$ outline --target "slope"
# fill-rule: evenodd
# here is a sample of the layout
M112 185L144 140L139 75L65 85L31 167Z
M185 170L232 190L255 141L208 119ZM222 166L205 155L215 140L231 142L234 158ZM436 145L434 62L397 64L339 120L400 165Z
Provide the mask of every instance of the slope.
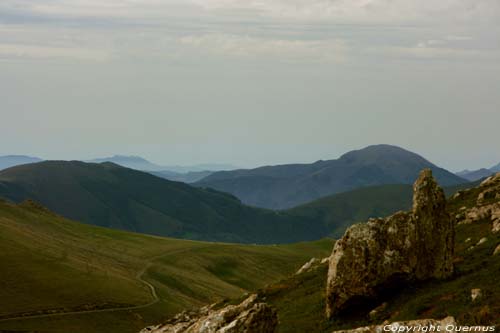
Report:
M351 316L338 317L331 321L327 321L325 313L325 293L328 268L326 264L317 266L308 272L290 277L259 290L259 296L277 309L280 321L279 333L307 332L316 333L325 333L340 329L353 328L370 324L378 324L388 320L388 322L425 318L443 318L450 315L454 316L461 325L500 325L500 287L497 277L500 272L500 233L492 231L492 221L487 215L471 223L458 223L456 227L454 264L456 269L453 277L442 281L430 281L412 285L386 300L387 304L386 309L381 311L372 319L365 313L351 313ZM451 196L448 200L448 209L451 215L463 222L464 211L476 206L479 193L491 193L481 205L486 205L495 203L500 204L498 181L497 188L487 187L473 187L468 190L461 190L460 194ZM471 301L471 290L476 288L482 289L482 296L475 301Z
M15 166L25 164L34 163L42 161L40 158L36 157L27 156L21 155L8 155L4 156L0 156L0 170L6 169Z
M431 168L439 183L445 186L459 184L467 181L431 163L419 155L395 146L385 145L375 145L359 150L348 152L336 160L320 161L310 164L295 164L263 167L254 169L217 172L194 184L201 187L209 187L233 194L247 204L260 207L279 209L289 208L332 194L343 192L362 187L389 184L411 184L417 178L418 172L424 168Z
M311 256L323 256L328 253L332 245L330 240L279 246L263 246L210 243L171 239L137 234L85 225L67 220L32 202L27 202L17 205L0 200L0 280L2 284L0 291L0 330L19 330L43 332L134 332L146 324L151 324L178 311L229 297L237 297L243 293L284 277L297 269L304 260Z
M110 163L97 164L72 161L48 161L39 163L14 167L0 172L0 196L18 202L28 199L32 199L43 204L55 212L69 218L89 224L137 232L181 238L237 242L268 243L284 243L297 241L318 239L327 234L323 227L307 219L295 217L285 212L277 212L245 206L235 197L215 190L195 188L183 183L169 181L146 173L129 169Z

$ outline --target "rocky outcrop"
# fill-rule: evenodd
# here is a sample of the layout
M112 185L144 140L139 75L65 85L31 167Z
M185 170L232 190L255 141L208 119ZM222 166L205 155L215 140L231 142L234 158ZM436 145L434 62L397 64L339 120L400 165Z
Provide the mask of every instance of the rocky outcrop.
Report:
M216 310L209 306L201 309L195 312L182 312L169 321L164 324L145 328L139 333L275 333L278 323L276 311L266 304L258 302L257 295L252 295L238 305L230 305L220 309Z
M441 320L429 319L423 319L407 321L396 322L379 325L376 325L361 327L354 329L334 331L333 333L371 333L394 332L447 332L447 328L451 330L448 332L453 332L457 324L454 318L450 316Z
M321 262L320 260L316 258L312 258L312 259L303 265L296 273L296 275L299 275L310 270L315 266L319 265Z
M490 221L492 225L492 232L495 233L500 232L500 172L484 180L479 187L480 191L476 200L476 205L468 209L464 207L455 217L458 224L466 224L475 223L481 221Z
M399 212L387 218L370 219L367 223L354 225L348 229L342 239L337 241L330 259L327 286L327 315L331 317L351 305L357 305L368 300L375 300L392 288L415 280L440 279L450 276L453 272L454 223L446 211L446 201L444 193L433 178L431 170L426 169L422 171L414 185L413 208L411 212Z

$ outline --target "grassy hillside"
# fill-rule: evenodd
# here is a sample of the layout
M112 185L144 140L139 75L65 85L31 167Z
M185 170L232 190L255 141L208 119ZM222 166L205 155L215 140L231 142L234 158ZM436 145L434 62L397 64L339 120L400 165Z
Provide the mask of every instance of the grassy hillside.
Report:
M470 224L457 225L455 244L455 272L453 277L444 281L433 281L412 285L388 300L388 306L381 316L370 322L366 313L355 314L348 318L340 318L330 321L325 320L325 294L327 274L327 265L319 266L316 270L288 278L262 289L258 294L277 309L280 321L279 333L307 332L316 333L326 333L338 329L350 328L381 322L385 320L393 321L423 318L442 318L449 315L454 316L461 325L500 325L500 285L497 278L500 273L500 255L492 255L495 249L500 243L500 233L491 233L491 221L481 221ZM448 208L453 217L462 207L475 207L478 194L485 189L474 188L456 197L449 198ZM478 301L472 302L470 294L472 288L481 288L483 295ZM471 245L477 244L484 236L487 241L471 249ZM488 203L497 202L498 198L491 197Z
M322 222L329 231L331 236L337 238L342 236L347 227L355 223L364 221L371 217L380 217L389 215L399 210L405 210L411 207L412 197L412 185L384 185L380 186L367 187L323 198L301 206L286 211L291 214Z
M129 169L110 163L99 164L78 162L50 161L14 167L0 172L0 196L18 202L29 198L41 203L53 211L69 218L89 224L131 231L179 238L246 243L285 243L318 239L328 234L322 225L310 220L293 216L284 212L278 212L245 206L234 196L213 190L196 188L183 183L169 181L146 173Z
M30 202L16 205L0 200L0 280L2 284L0 291L0 330L20 330L46 332L133 332L149 324L157 322L181 310L227 298L232 298L283 278L293 272L312 256L320 257L329 255L332 247L332 240L277 246L265 246L210 243L171 239L130 233L86 225L70 221L54 214L39 205ZM83 312L66 315L42 316L65 312ZM23 320L11 318L26 316ZM156 293L152 294L151 285ZM42 317L29 318L35 315Z
M194 184L201 187L209 187L232 194L241 199L243 203L259 207L278 209L290 208L325 196L348 191L363 187L390 184L413 184L421 169L430 168L440 184L445 186L456 185L467 181L433 164L419 155L395 146L387 145L374 145L363 149L349 152L335 160L320 161L310 164L293 164L261 167L253 169L216 172Z
M372 217L382 217L390 215L401 210L407 210L411 207L413 192L412 185L398 184L400 185L386 185L366 187L322 198L306 204L285 211L292 215L312 220L323 225L331 237L336 238L341 237L347 228L354 223L363 222ZM447 195L451 195L460 190L477 186L480 182L475 182L446 187L443 189Z

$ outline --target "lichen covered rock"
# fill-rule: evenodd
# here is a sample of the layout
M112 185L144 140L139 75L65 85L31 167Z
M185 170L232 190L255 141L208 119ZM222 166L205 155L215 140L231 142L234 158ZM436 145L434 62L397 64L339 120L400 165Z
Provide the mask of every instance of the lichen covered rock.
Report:
M427 169L422 171L414 185L413 208L411 212L399 212L387 218L370 219L367 223L354 225L348 229L342 239L337 242L330 258L327 287L327 313L329 317L352 305L357 305L368 300L374 300L391 289L415 280L440 279L450 276L453 272L454 224L447 212L445 195L432 176L432 171Z
M257 301L257 295L252 295L238 305L230 305L216 311L211 307L206 307L202 308L196 312L182 312L169 321L164 324L145 328L139 333L275 333L278 323L276 311L266 304Z

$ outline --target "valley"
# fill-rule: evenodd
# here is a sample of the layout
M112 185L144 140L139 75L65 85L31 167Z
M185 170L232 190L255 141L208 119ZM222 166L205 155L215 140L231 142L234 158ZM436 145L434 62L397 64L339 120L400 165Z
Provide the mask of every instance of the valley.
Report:
M32 202L16 205L0 201L0 254L2 265L0 276L2 282L0 314L0 330L6 329L66 332L135 332L142 327L185 309L228 298L235 297L280 279L293 272L310 256L327 256L332 245L330 240L279 246L264 246L210 243L171 239L130 233L80 224L65 219ZM120 323L127 317L126 325Z

